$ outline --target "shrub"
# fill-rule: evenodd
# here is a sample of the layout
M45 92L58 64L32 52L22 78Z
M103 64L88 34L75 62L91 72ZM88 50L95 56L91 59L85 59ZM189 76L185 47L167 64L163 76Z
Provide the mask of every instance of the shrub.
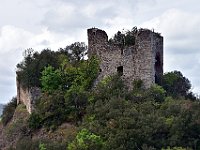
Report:
M2 122L5 127L7 124L12 118L14 114L15 110L17 106L17 98L15 97L13 97L11 101L6 105L5 105L2 116Z
M166 92L161 86L157 85L155 85L151 86L151 87L148 91L148 95L157 102L163 102L165 98Z
M35 112L33 112L30 116L28 120L28 124L30 128L34 130L40 128L41 126L41 117L39 116L40 115Z
M104 145L104 143L101 137L96 135L93 133L92 133L86 129L82 129L77 135L74 141L68 145L67 149L70 150L92 150L96 149L94 150L99 150L103 149Z
M34 141L30 138L32 137L26 136L24 137L19 140L18 141L16 144L16 150L38 150L39 148L39 141L37 140Z
M39 149L42 150L46 150L46 147L44 143L40 143L39 145Z
M29 119L29 127L33 128L31 129L36 129L41 127L42 126L46 127L48 129L54 129L61 124L66 121L67 121L67 117L71 110L66 106L63 93L60 91L55 91L50 95L46 93L43 94L36 104L36 112L32 114L31 115Z

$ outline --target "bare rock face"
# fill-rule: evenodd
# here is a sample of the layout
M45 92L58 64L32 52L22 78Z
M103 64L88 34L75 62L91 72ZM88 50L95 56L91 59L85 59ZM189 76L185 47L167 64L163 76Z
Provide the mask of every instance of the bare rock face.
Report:
M100 73L97 82L101 81L105 77L118 73L124 80L128 87L132 87L132 81L141 79L143 82L145 87L148 88L153 84L158 82L159 78L163 73L163 37L159 34L147 29L141 29L137 30L135 37L135 41L132 42L135 43L131 46L126 46L122 48L116 44L108 44L108 37L105 31L96 28L88 29L88 57L95 55L100 59Z
M23 104L19 105L18 105L11 120L5 125L7 126L3 126L1 122L0 125L0 149L2 150L6 150L10 148L8 147L15 147L16 144L19 139L25 136L29 135L30 131L29 132L27 121L29 117L29 114L26 109L25 105L21 105Z
M25 88L22 87L19 81L17 81L17 104L20 104L21 103L25 105L27 110L30 114L33 112L34 108L35 101L40 98L41 94L41 92L40 88L37 87Z

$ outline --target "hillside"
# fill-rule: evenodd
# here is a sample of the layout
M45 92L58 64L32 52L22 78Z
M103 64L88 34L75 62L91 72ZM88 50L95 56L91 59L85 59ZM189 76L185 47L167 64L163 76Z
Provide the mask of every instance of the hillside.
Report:
M145 87L145 80L138 79L123 80L123 71L109 76L105 76L100 80L98 78L102 71L100 67L101 60L94 55L85 61L87 46L83 43L77 42L57 51L53 51L46 49L39 53L35 52L31 49L26 50L23 61L17 65L17 78L19 85L16 87L23 92L23 100L19 99L20 103L18 106L16 96L5 106L0 125L0 149L25 150L67 150L133 150L137 149L152 150L158 149L167 150L181 150L200 149L199 134L200 136L200 106L199 99L190 91L192 86L189 80L179 71L173 71L165 73L161 75L156 85L152 80L150 88ZM36 95L30 90L34 87L41 90L41 93ZM26 94L31 97L37 97L33 102L27 98ZM28 113L30 105L33 109Z
M12 118L6 126L3 129L1 124L0 131L0 149L7 149L12 148L18 150L29 150L33 149L34 150L39 149L39 144L40 142L44 143L48 143L48 149L54 149L61 148L65 149L67 139L68 139L74 134L76 130L75 126L66 123L57 128L58 129L53 132L49 132L43 129L38 130L34 132L31 131L28 126L28 121L29 115L24 105L21 105L23 104L17 106Z
M59 149L77 150L82 148L85 150L96 149L94 150L114 149L133 150L137 147L144 149L163 149L167 148L185 150L193 149L200 146L198 143L194 143L194 141L199 139L200 129L199 116L200 118L200 105L198 101L194 101L180 97L171 97L166 95L166 91L161 87L156 85L145 91L141 86L141 82L135 82L135 88L128 92L122 81L118 76L102 82L95 91L91 92L90 97L90 103L88 103L84 111L85 113L82 120L76 123L71 120L77 119L71 114L66 114L63 107L63 103L59 100L55 101L56 97L52 97L54 101L50 101L46 99L49 106L44 104L36 106L41 108L31 115L29 115L24 105L18 105L14 111L12 119L4 126L0 141L2 140L1 146L11 147L18 150L25 149L23 150L39 149L39 147L43 147L54 150ZM57 125L56 119L65 114L69 118ZM53 109L52 105L56 105ZM66 107L67 111L70 107Z

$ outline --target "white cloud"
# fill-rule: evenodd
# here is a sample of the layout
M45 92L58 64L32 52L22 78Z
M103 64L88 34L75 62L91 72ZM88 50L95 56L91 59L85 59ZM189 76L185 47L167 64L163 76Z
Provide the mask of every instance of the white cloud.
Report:
M63 47L75 41L82 41L87 42L87 28L94 27L100 28L106 31L110 37L119 30L126 29L130 29L134 26L153 28L164 36L165 55L164 56L166 71L173 70L180 70L187 77L191 80L195 91L200 91L200 82L198 79L198 70L200 70L200 54L198 45L200 37L200 20L199 1L195 0L183 0L179 1L169 0L128 0L124 1L120 0L75 0L21 0L7 0L0 2L0 16L1 20L0 25L0 103L8 100L8 97L12 97L15 92L15 66L22 58L22 52L27 48L31 47L37 50L41 50L44 48L50 48L56 50L60 47Z
M45 48L49 48L53 50L57 50L58 48L63 47L69 44L75 40L74 38L71 38L65 35L59 34L53 32L49 32L47 28L42 28L39 33L36 34L14 26L5 26L1 28L0 29L0 93L1 97L0 100L1 102L5 102L9 100L13 95L14 97L16 93L15 78L16 78L15 73L15 68L16 64L20 62L21 59L22 61L22 54L24 50L28 48L32 48L38 51L39 51Z
M200 90L199 82L196 81L199 77L198 69L199 71L200 69L200 64L199 60L200 56L200 49L199 45L200 33L200 14L195 14L188 12L175 9L170 9L165 12L159 16L156 17L151 20L144 22L141 26L143 27L147 27L151 29L155 27L156 31L161 32L164 37L164 45L165 49L164 62L165 71L179 70L187 77L191 80L195 92L199 92Z

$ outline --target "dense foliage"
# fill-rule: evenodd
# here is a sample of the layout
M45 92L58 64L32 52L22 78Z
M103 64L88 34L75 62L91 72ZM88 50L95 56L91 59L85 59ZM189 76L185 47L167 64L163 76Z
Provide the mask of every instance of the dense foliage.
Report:
M57 69L61 66L60 65L64 58L68 59L71 63L76 64L76 62L82 60L85 54L87 47L84 43L83 43L76 42L72 44L63 49L64 48L61 48L57 51L52 51L48 49L44 49L41 53L36 52L35 53L33 49L29 49L25 50L24 55L24 59L21 63L17 64L17 68L18 80L23 86L27 88L36 86L37 87L41 87L40 77L41 79L41 73L44 69L46 67L49 65Z
M176 97L176 98L181 96L188 97L186 96L190 93L189 91L191 88L191 84L189 80L185 77L184 77L180 71L174 71L166 73L162 76L161 82L162 80L161 86L162 84L162 86L166 91L169 96Z
M68 145L67 149L70 150L100 150L104 148L104 143L101 137L96 135L95 134L90 132L86 129L82 129L77 135L73 142Z
M84 60L87 48L85 44L77 42L55 52L48 50L44 50L40 53L33 53L32 49L27 50L23 61L17 66L19 79L25 87L38 86L42 88L42 96L36 101L35 110L30 116L28 120L29 127L33 133L37 130L44 128L52 132L58 128L61 124L67 123L78 127L74 133L72 138L63 144L40 141L35 141L26 137L20 139L17 144L17 149L33 149L37 148L42 149L58 149L79 150L88 150L92 149L99 150L131 150L137 149L152 150L156 149L171 150L200 149L200 105L199 101L190 90L191 82L178 71L169 72L164 74L159 85L153 85L148 89L144 89L142 80L129 81L134 83L132 90L126 86L121 78L117 75L105 77L96 87L93 86L99 72L99 63L98 59L94 57L88 60ZM110 41L118 44L123 47L134 45L134 40L137 29L133 29L124 33L118 32ZM2 120L5 126L12 117L14 111L16 106L16 97L5 107Z
M98 67L98 60L94 57L89 60L80 61L74 66L69 63L71 62L64 61L59 69L55 69L51 66L46 67L42 73L41 81L42 85L43 95L38 101L36 105L36 112L31 115L29 122L31 128L38 128L42 126L53 129L62 123L67 121L76 123L81 120L85 112L86 107L88 102L88 95L91 90L91 88L99 70Z
M119 31L115 34L113 38L109 39L109 43L114 44L115 44L119 45L122 49L126 46L133 46L135 43L135 39L137 32L137 27L133 27L132 30L122 31L124 32Z
M171 96L176 99L177 98L183 97L183 98L191 100L195 100L194 101L199 99L198 95L194 94L191 90L191 86L192 88L190 81L185 77L183 75L180 71L171 71L163 74L165 75L161 76L161 82L158 84L160 85L166 90L166 94L167 96Z
M15 97L13 97L9 103L4 106L2 117L2 122L4 126L8 124L7 123L12 119L14 113L17 106L17 98Z
M200 117L199 102L195 102L182 99L174 99L171 97L165 97L165 93L161 86L154 86L147 90L143 90L142 87L138 89L135 89L129 93L119 78L114 77L114 78L102 82L99 87L93 95L94 100L88 107L84 122L82 126L104 139L106 145L106 149L160 149L170 147L188 147L194 149L199 149L200 147L199 139L200 131L200 125L199 121Z
M48 49L43 50L41 53L36 52L34 53L33 49L27 49L26 51L25 49L24 59L22 62L17 65L17 70L18 80L22 85L22 86L27 88L37 86L35 87L40 87L41 85L40 80L39 80L41 76L41 72L44 68L45 66L50 65L54 67L58 68L59 64L59 56L58 58L59 53L54 52Z

